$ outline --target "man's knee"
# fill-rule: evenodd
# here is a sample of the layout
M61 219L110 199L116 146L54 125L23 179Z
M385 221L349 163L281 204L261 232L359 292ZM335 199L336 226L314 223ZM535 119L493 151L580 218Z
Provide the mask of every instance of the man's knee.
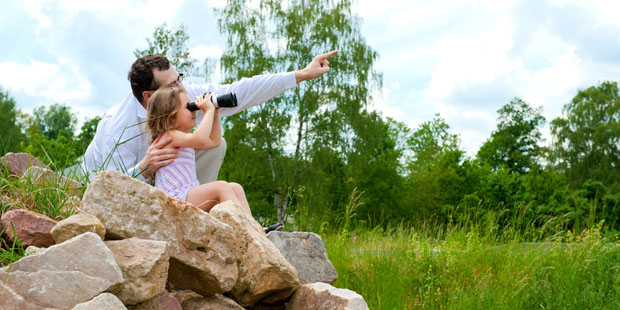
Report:
M217 180L218 175L223 161L226 150L226 143L224 139L222 139L220 144L216 147L208 150L200 150L196 152L196 170L198 179L201 184L203 184Z

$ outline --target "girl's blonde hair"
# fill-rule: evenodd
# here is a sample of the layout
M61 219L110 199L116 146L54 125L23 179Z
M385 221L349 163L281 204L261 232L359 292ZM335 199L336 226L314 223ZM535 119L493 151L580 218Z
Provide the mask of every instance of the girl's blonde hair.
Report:
M170 130L176 129L176 115L182 107L183 109L180 98L180 94L187 92L183 89L178 87L166 87L156 91L150 98L147 105L147 125L151 133L151 143L157 139L161 135Z

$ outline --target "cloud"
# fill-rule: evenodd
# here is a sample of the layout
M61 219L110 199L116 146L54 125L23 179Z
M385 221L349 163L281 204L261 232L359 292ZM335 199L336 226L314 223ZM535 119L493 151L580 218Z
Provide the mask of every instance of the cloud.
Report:
M75 66L63 61L59 64L45 63L30 59L30 64L26 65L10 62L0 63L0 72L10 72L13 74L7 75L0 75L0 85L3 85L11 91L22 92L30 96L41 96L47 98L51 101L61 102L71 100L88 98L92 92L92 86L88 80L83 77Z

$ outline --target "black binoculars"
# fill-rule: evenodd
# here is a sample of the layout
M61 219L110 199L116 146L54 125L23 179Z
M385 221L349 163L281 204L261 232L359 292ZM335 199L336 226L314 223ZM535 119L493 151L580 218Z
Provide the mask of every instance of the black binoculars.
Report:
M211 99L212 104L214 105L216 109L223 108L231 108L237 106L237 99L236 94L231 92L232 93L228 93L218 96L212 96ZM194 101L188 103L187 108L191 111L195 111L199 110Z

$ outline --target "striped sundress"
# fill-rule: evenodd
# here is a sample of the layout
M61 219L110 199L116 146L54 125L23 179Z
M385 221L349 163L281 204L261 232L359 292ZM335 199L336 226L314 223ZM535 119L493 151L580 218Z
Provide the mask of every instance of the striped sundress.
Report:
M186 201L187 194L190 189L199 185L196 174L195 153L193 148L180 148L177 158L172 163L157 170L155 177L155 187L162 190L170 196L181 201Z

